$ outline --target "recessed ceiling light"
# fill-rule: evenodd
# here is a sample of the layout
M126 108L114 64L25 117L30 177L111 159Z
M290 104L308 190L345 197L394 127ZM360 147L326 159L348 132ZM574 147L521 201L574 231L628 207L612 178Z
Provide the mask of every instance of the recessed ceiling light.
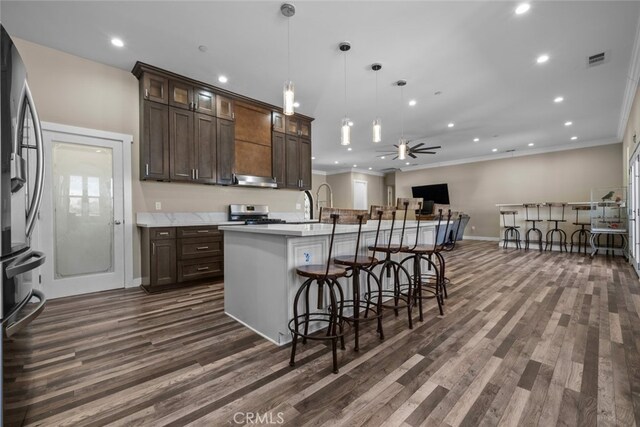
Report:
M530 5L527 3L523 3L519 5L518 5L514 12L518 15L520 15L525 13L530 10Z
M530 146L530 147L535 145L533 144L535 143L529 143L528 146Z
M356 168L357 166L357 164L354 164L353 167Z
M541 54L536 60L537 63L539 64L546 63L549 59L549 55L545 54Z
M372 167L369 167L368 170L372 170Z
M221 83L226 83L228 82L228 78L226 76L222 75L221 74L218 78L218 81Z
M124 42L119 38L112 38L111 41L112 45L116 46L117 47L122 47L124 46Z
M453 122L449 122L447 126L450 128L454 127L455 124Z
M559 97L554 98L554 103L559 103L563 102L564 98L561 96L557 96Z
M493 148L492 151L492 152L496 152L499 150L497 148Z
M566 126L571 126L573 123L570 121L568 121L563 124Z
M382 156L379 158L384 159L385 159L385 156Z
M348 151L352 151L352 148L350 147L347 148Z
M350 126L354 126L354 122L353 121L349 121L348 124Z
M417 101L415 100L410 100L409 102L409 106L415 106L417 103Z
M577 136L573 136L572 135L571 140L576 140L579 138Z
M475 138L474 137L473 142L479 142L479 138Z
M317 158L315 157L310 158L313 160L314 160Z
M409 165L410 165L410 162L407 162L404 164Z
M336 164L340 163L338 161L334 161L335 165Z
M298 102L294 102L293 105L294 108L298 108L300 107L300 103Z

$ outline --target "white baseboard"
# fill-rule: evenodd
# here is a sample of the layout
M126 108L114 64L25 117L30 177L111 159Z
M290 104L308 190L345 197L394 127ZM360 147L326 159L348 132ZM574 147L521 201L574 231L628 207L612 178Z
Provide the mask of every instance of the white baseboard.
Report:
M476 236L470 236L464 235L463 238L463 240L469 240L488 241L495 241L497 242L501 240L500 238L496 237Z
M137 277L139 278L135 278L129 283L125 283L125 288L129 288L138 287L141 285L141 277Z

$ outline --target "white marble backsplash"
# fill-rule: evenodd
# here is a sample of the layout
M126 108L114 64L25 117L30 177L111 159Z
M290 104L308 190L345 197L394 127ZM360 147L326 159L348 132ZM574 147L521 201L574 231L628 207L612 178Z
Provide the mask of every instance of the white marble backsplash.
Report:
M228 212L140 212L136 214L136 224L141 227L162 227L185 226L216 225L237 224L237 222L228 222ZM304 222L304 212L269 212L269 218L281 219L290 222Z

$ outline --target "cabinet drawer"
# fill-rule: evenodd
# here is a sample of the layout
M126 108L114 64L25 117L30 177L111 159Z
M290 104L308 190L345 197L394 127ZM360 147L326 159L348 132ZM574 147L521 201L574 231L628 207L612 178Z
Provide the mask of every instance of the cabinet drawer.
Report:
M201 279L212 277L222 276L223 272L224 262L223 257L213 257L211 258L194 260L190 261L178 261L178 282L184 282Z
M192 238L178 239L178 259L187 259L217 256L221 256L223 253L223 240L221 235L213 237Z
M192 227L182 227L178 228L178 238L189 237L195 237L218 236L222 233L219 231L217 226L196 226Z
M155 240L166 239L174 239L176 236L176 229L172 227L168 227L166 228L155 228L151 229L150 234L150 238Z

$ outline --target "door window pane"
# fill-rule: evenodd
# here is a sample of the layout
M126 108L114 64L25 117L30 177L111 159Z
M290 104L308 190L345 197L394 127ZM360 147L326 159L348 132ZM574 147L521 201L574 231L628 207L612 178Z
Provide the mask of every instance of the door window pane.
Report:
M112 272L114 267L113 238L113 197L112 188L113 154L111 148L55 142L52 150L53 154L54 244L54 276L60 278L107 272Z

